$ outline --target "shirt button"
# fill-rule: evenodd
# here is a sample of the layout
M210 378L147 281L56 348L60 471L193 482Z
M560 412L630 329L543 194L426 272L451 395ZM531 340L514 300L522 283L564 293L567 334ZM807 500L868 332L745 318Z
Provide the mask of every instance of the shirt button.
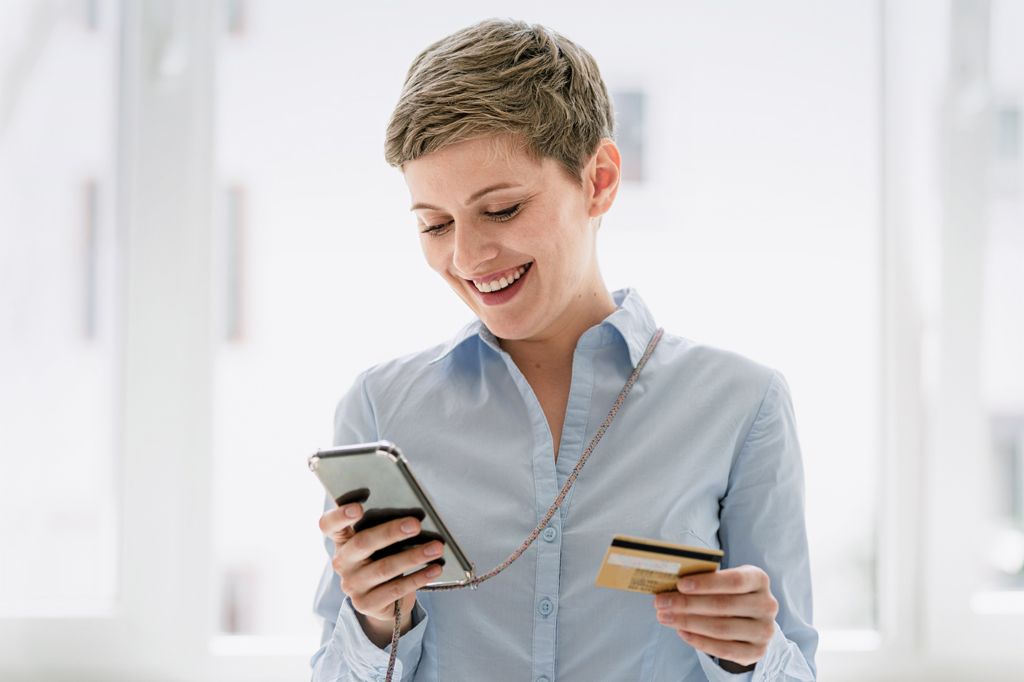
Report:
M545 676L541 676L537 678L536 682L551 682L548 680L550 679Z
M556 528L549 526L545 528L542 534L543 539L548 542L553 542L557 534Z
M538 605L538 612L543 616L548 616L553 610L554 605L551 599L544 597L546 598L541 599Z

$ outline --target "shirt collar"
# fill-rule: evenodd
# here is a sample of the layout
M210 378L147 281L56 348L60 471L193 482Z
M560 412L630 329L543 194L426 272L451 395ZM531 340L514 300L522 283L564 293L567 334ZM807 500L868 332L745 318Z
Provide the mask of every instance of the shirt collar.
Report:
M472 338L479 338L490 345L497 350L500 350L496 339L478 317L467 324L451 339L444 346L440 354L430 360L428 364L433 364L438 362L453 352L456 348Z
M618 308L602 321L602 325L611 327L618 331L628 348L631 363L635 368L645 351L650 341L657 328L653 316L636 289L628 287L614 291L612 297Z
M616 310L601 322L600 326L615 329L627 345L631 363L635 367L645 351L650 340L656 329L653 317L637 291L628 287L613 292L612 297L617 306ZM438 362L454 351L459 346L473 338L478 338L497 352L501 350L497 339L478 317L467 324L451 339L445 344L440 353L428 363L433 364Z

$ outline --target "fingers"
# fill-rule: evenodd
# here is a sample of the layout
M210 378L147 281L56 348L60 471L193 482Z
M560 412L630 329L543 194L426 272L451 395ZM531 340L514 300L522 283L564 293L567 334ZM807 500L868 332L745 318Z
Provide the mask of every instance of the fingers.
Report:
M720 571L686 576L677 583L677 591L664 592L655 597L658 622L675 629L681 638L695 648L713 656L742 665L749 665L763 658L774 632L778 603L771 593L768 575L759 567L747 565Z
M737 594L753 592L769 588L769 577L760 567L749 565L745 565L737 567L703 573L689 575L679 580L677 584L677 590L689 594Z
M415 517L404 517L354 532L355 525L363 515L362 505L356 503L325 512L320 518L320 528L324 535L334 539L336 547L331 563L339 577L342 591L349 596L356 611L379 620L387 620L393 617L394 602L411 596L414 601L416 591L441 574L442 566L433 564L405 576L406 572L436 559L443 553L443 543L439 541L427 542L430 534L425 533L423 537L415 537L421 530L421 523ZM410 541L422 543L399 552L393 545L400 542L407 545ZM378 560L369 559L378 551L389 547L397 553L386 555L378 554Z
M406 540L418 534L421 529L421 524L417 519L410 517L402 517L358 532L346 543L344 550L346 561L350 566L355 566L365 561L375 552L402 540Z
M437 558L443 550L442 542L435 541L423 545L419 545L375 561L371 561L354 567L346 573L346 586L357 592L368 592L414 568Z
M778 603L769 592L758 592L743 594L717 594L705 595L683 594L676 592L666 592L656 596L655 605L659 612L679 614L765 618L774 618L778 609Z
M749 665L755 663L763 657L767 650L767 644L756 644L744 641L725 641L680 629L676 632L685 641L695 648L715 657L743 665Z
M685 614L658 613L658 622L676 629L715 639L728 641L732 640L758 644L768 641L774 633L773 622L750 618L704 616Z
M442 568L438 565L431 565L408 576L394 579L379 585L366 592L360 592L352 597L353 607L358 611L369 614L381 614L385 617L389 617L393 609L393 603L422 587L441 574Z
M320 517L319 524L320 530L324 535L333 539L337 545L347 541L353 534L352 527L362 515L362 506L357 503L335 508L326 512Z

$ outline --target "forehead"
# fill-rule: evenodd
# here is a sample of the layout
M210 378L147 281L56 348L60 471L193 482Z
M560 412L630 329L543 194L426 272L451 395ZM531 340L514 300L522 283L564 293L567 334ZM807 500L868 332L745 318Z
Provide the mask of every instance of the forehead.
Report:
M465 200L475 189L501 183L526 184L542 177L550 170L549 159L536 160L529 155L520 141L503 136L488 136L459 142L405 163L403 167L404 177L414 201L422 200L427 201L436 195L456 194L459 201Z

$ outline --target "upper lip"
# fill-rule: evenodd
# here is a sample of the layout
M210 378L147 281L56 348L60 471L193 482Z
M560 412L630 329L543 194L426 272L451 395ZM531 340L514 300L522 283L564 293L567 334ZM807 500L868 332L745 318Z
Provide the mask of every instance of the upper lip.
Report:
M515 272L517 272L519 268L529 264L531 262L527 262L480 276L471 278L469 281L473 281L475 283L484 284L499 280L504 276L514 276Z

